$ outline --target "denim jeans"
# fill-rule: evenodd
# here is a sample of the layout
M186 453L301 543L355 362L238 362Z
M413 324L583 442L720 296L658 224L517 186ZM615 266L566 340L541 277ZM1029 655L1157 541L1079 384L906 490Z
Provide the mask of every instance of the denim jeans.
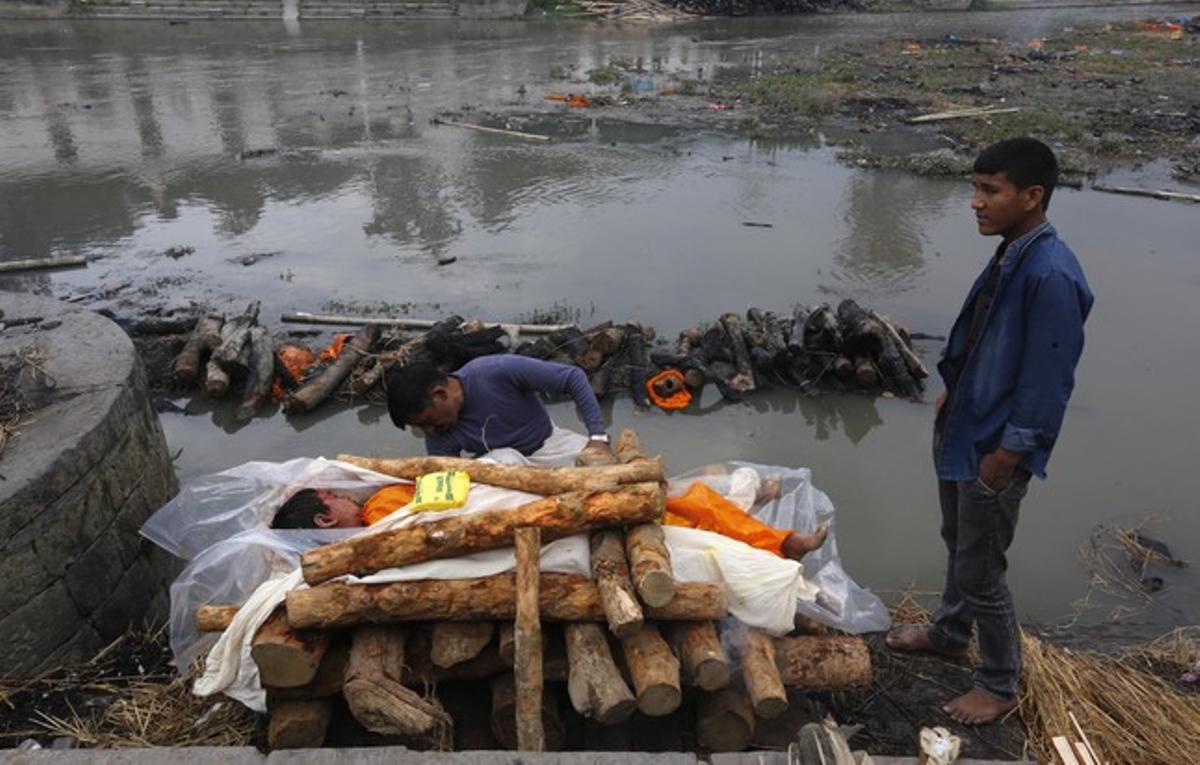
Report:
M1031 473L1018 466L1007 486L994 492L978 479L963 482L939 481L939 496L942 514L941 534L949 553L944 592L934 615L930 638L940 649L952 651L966 649L973 625L977 627L981 662L974 675L974 684L1002 698L1016 696L1021 668L1020 632L1011 595L1006 582L1007 561L1006 552L1013 540L1021 502L1027 490ZM935 454L939 439L935 435Z

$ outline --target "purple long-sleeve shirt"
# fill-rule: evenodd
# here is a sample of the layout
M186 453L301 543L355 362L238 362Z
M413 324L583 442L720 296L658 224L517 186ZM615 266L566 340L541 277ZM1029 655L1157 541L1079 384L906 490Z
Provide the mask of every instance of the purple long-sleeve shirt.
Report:
M584 373L579 368L516 355L497 355L477 358L462 366L454 375L463 385L463 405L455 425L444 433L428 434L425 447L430 455L457 456L465 452L476 456L497 448L513 448L528 456L540 448L553 431L551 421L539 394L568 395L574 400L578 414L590 434L603 434L605 430L598 402Z

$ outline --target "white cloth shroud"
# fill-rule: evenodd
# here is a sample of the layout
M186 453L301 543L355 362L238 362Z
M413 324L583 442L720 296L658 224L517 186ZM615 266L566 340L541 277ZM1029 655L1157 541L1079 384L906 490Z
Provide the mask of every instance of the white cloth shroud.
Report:
M723 583L728 597L730 614L746 624L778 635L793 629L797 600L814 601L818 588L802 579L803 565L708 531L675 527L663 527L676 580ZM207 655L202 673L192 690L201 697L221 692L257 711L266 711L265 696L250 652L253 635L292 589L305 587L299 568L272 577L253 592ZM343 577L339 581L367 584L430 579L481 578L515 570L514 550L510 547L385 570L366 577ZM365 535L441 518L517 506L540 498L528 493L474 484L464 508L433 513L410 514L403 509L361 532ZM590 554L587 534L578 534L543 545L539 569L544 572L590 576Z

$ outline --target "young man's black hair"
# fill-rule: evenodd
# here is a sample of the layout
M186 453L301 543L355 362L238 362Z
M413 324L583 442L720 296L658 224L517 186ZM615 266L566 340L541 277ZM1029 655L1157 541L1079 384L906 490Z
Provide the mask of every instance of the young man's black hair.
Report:
M1035 186L1043 186L1042 211L1048 210L1049 201L1058 179L1058 165L1054 154L1050 148L1040 141L1027 137L1022 137L1001 141L986 148L977 158L972 169L975 173L988 174L1005 173L1009 180L1020 190Z
M304 529L317 528L316 516L327 511L327 506L315 490L310 488L301 490L288 499L277 512L272 521L271 528L278 529Z
M447 375L429 363L417 362L408 365L394 366L387 371L385 378L385 385L388 410L394 425L402 429L416 416L430 405L430 394L435 387L446 382Z

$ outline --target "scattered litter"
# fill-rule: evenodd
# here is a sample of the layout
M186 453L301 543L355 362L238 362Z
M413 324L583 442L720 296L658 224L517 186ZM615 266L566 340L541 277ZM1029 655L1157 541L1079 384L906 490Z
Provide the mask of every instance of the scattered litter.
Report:
M444 266L452 264L457 261L457 256L442 256L437 259L436 264L438 266Z
M581 108L593 106L593 102L586 96L579 94L567 93L569 94L548 94L544 96L545 100L565 103L569 107Z
M239 159L244 160L272 156L280 151L276 148L260 148L256 149L250 149L239 152Z
M773 228L774 224L770 223L749 221L743 221L742 224L744 227L767 228Z
M262 260L273 257L280 254L277 250L272 252L250 253L232 259L228 262L239 263L243 266L250 266L255 264Z
M193 254L195 252L195 248L190 246L183 246L177 245L171 247L164 251L164 255L173 259L179 259L185 256Z

